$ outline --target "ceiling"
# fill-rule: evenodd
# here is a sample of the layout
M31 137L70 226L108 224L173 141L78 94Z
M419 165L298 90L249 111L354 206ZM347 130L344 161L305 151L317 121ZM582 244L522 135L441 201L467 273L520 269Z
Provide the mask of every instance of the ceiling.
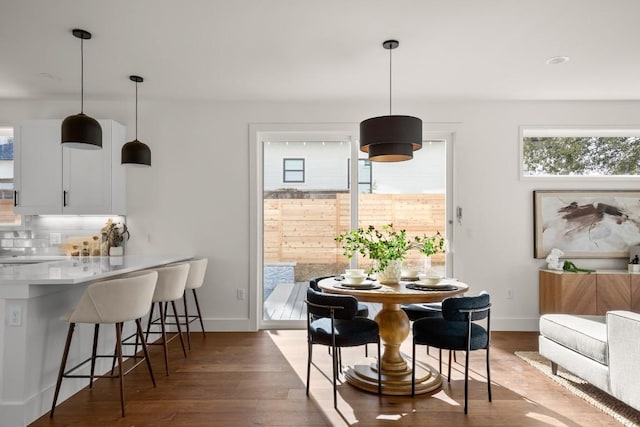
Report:
M86 100L132 98L135 88L128 76L136 73L146 78L139 91L147 99L277 102L340 102L389 99L389 51L382 49L384 39L399 39L400 47L393 51L393 99L438 101L483 100L640 100L640 0L193 0L0 0L0 99L80 99L80 41L71 35L72 28L83 28L93 33L93 39L84 42ZM549 57L567 55L571 60L554 66L544 63Z

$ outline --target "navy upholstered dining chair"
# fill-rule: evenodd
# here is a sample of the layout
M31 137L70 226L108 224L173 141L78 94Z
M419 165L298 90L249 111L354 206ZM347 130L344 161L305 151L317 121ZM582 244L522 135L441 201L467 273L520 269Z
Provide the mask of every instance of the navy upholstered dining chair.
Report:
M465 351L464 414L468 412L468 385L469 355L472 350L486 349L486 359L488 399L491 403L491 388L489 355L490 337L490 297L488 293L482 293L473 297L457 297L445 299L442 304L442 317L425 318L417 320L413 323L413 342L412 351L413 359L412 388L412 396L415 396L415 351L416 345L425 345L455 351ZM486 328L475 322L486 318ZM448 381L450 381L451 371L451 363L449 363Z
M381 394L380 345L379 328L377 323L370 319L357 316L357 298L347 295L335 295L318 292L309 286L307 290L307 297L305 301L307 305L307 338L308 350L306 394L309 395L310 383L310 371L312 359L313 345L318 344L331 348L332 362L332 377L334 408L337 408L337 391L336 384L338 376L338 365L341 361L339 349L343 347L353 347L373 343L377 344L377 350L378 394Z

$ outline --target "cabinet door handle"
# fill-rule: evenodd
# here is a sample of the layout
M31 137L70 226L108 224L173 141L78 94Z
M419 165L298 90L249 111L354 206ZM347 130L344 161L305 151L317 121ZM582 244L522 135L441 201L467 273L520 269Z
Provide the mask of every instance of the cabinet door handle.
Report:
M14 207L17 207L18 205L18 191L16 190L14 190Z
M67 205L67 191L65 191L67 190L63 191L63 206L66 207Z

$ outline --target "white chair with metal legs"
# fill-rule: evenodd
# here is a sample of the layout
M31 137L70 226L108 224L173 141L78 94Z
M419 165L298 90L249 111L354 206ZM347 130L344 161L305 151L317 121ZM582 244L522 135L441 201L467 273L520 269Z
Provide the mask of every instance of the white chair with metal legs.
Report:
M155 381L146 345L144 344L143 333L140 319L149 312L158 274L154 271L149 271L135 276L98 282L88 286L80 301L68 317L69 327L54 394L50 417L53 417L63 378L89 378L89 388L92 388L93 378L120 378L120 391L121 413L125 417L124 376L138 365L140 361L124 373L123 368L122 343L122 326L124 322L135 321L138 336L141 340L144 356L154 388ZM92 356L66 371L66 366L72 338L77 323L95 324ZM116 354L104 355L97 355L99 324L115 324L116 340ZM95 375L95 366L96 358L118 358L118 375ZM73 374L77 369L91 361L90 375Z
M146 339L147 345L163 345L165 368L166 375L169 375L168 350L168 343L178 335L182 346L183 353L185 358L187 357L187 352L182 334L182 330L177 316L176 303L183 296L190 267L188 263L182 263L153 269L158 273L158 279L155 291L152 299L152 303L146 334ZM167 303L171 303L173 311L177 333L169 337L167 335L165 319ZM156 333L161 334L161 339L154 342L149 342L148 338L151 333ZM154 309L157 305L160 314L155 320L153 317ZM161 329L159 332L150 330L152 325L160 325Z

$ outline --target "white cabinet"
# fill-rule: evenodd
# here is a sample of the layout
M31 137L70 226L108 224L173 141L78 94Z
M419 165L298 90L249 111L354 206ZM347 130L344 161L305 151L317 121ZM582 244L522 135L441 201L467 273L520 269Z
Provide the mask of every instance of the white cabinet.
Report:
M30 120L19 123L14 130L15 186L16 195L14 212L24 214L92 214L105 215L126 213L126 171L124 166L120 164L120 151L125 139L125 128L120 124L112 120L99 120L103 135L103 148L99 150L86 150L63 148L60 142L61 120Z

